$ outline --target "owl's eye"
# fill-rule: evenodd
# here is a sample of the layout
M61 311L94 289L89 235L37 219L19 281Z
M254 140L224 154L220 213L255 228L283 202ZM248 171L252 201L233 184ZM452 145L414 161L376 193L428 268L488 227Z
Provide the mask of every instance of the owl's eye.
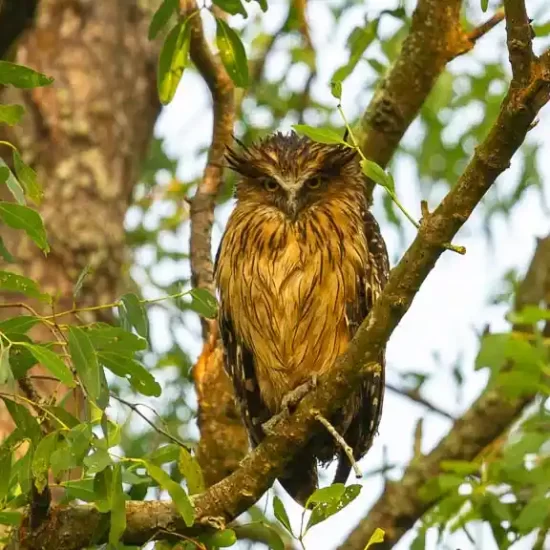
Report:
M315 177L306 181L306 186L310 189L316 189L320 188L324 180L320 177Z
M276 191L278 187L277 183L274 179L270 178L266 178L263 182L264 187L267 191L272 192Z

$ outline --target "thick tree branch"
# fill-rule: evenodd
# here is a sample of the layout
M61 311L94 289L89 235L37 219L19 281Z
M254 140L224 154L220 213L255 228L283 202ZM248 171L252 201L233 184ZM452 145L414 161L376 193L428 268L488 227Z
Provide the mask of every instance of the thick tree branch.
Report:
M410 306L417 292L443 251L442 244L451 241L496 179L508 166L513 155L523 141L540 108L550 99L550 80L544 80L539 69L526 89L513 88L504 101L498 118L486 139L477 149L473 158L457 183L434 212L423 218L417 237L391 274L389 282L367 318L361 325L346 351L332 370L321 377L316 390L303 399L294 414L282 419L262 444L244 458L239 468L229 476L194 498L197 524L230 521L251 506L270 486L299 449L321 428L315 419L318 413L328 418L347 401L351 392L366 374L379 367L376 363L379 353ZM45 550L70 550L91 544L92 524L100 515L86 507L53 508L49 519L39 530L29 533L26 522L20 531L20 547ZM175 510L168 503L156 502L128 503L128 527L123 537L126 544L143 544L164 525L186 532ZM475 451L479 445L478 421L489 418L488 413L495 413L494 404L501 405L498 395L484 396L485 408L473 407L460 424L466 437L456 440L454 431L442 444L446 452L458 453L464 440L469 453ZM394 501L393 495L400 496L395 488L389 497L395 508L401 503ZM394 526L397 538L408 524ZM75 517L84 517L80 525L73 525ZM422 474L415 470L413 481Z
M384 543L380 548L391 548L436 501L420 500L419 491L426 482L440 473L440 462L447 460L473 460L492 442L502 435L532 401L535 396L529 393L514 399L504 395L497 389L491 389L481 395L465 414L456 422L451 430L430 453L410 463L401 480L387 483L383 493L363 521L358 524L345 542L340 546L340 550L362 550L376 528L383 528L386 534ZM515 309L519 311L527 305L538 305L545 297L545 289L550 283L550 236L539 241L528 271L517 293ZM520 326L514 326L513 330L521 330ZM532 330L532 327L524 327L524 330Z
M405 40L400 54L389 72L380 83L376 92L362 119L362 131L361 147L366 157L384 166L389 162L404 134L416 116L448 62L452 59L471 50L477 40L502 20L502 14L498 13L481 26L468 33L460 28L460 13L462 0L419 0L412 18L411 31ZM374 183L370 182L368 192L372 194Z
M504 4L506 20L507 44L513 76L513 85L519 86L523 86L530 81L532 68L535 58L532 48L532 41L533 33L527 13L524 0L505 0Z

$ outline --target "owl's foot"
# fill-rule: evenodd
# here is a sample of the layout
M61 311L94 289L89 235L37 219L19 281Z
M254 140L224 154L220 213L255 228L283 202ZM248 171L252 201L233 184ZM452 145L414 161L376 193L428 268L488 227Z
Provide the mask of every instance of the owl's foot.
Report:
M282 420L289 417L291 413L295 410L300 401L311 391L317 387L317 374L314 374L312 377L302 384L298 386L289 392L283 397L281 405L281 411L263 424L262 425L262 429L266 435L271 435L277 424Z

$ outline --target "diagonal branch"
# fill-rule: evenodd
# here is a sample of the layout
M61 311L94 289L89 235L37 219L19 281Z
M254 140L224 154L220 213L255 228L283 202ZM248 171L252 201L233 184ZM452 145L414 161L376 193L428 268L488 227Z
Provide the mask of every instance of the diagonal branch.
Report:
M270 435L252 452L246 456L237 470L193 499L198 525L216 521L218 525L233 519L250 507L269 487L293 457L320 428L316 420L317 413L329 417L344 404L363 377L379 367L376 362L381 350L412 303L417 292L443 252L442 244L451 241L496 179L508 166L513 155L523 141L538 112L550 98L550 82L534 76L528 87L509 94L503 103L499 115L488 136L478 148L462 176L435 211L425 215L416 238L392 273L386 287L367 318L361 325L346 352L338 360L335 367L321 377L316 390L303 399L293 415L281 420ZM66 550L89 546L101 514L88 507L55 508L48 519L38 530L29 532L27 522L19 529L19 546L24 549L57 550L61 545ZM163 502L129 502L127 506L127 528L123 536L124 544L144 544L161 529L189 534L173 505ZM453 437L444 440L443 449L457 449ZM476 408L460 425L472 427ZM469 438L465 440L473 450L480 441ZM498 395L488 399L488 406L498 402ZM75 516L84 517L78 525L71 524ZM395 525L398 539L402 528ZM102 543L99 536L95 544ZM533 75L542 73L540 69Z
M362 550L376 528L384 529L386 533L385 542L380 548L391 548L435 502L419 499L419 491L426 482L440 473L440 462L447 460L463 460L470 461L476 458L486 446L502 435L532 401L535 395L527 394L514 399L503 396L496 388L482 394L464 415L456 421L452 429L430 453L410 463L401 479L387 483L383 493L364 519L357 525L348 538L339 548L343 550ZM518 290L515 308L519 310L528 304L537 305L545 298L545 286L550 284L550 236L539 241L527 274Z
M530 21L527 14L524 0L505 0L504 4L506 20L507 44L513 76L512 84L516 86L523 86L530 81L533 65L535 58L532 48L533 31L530 25Z

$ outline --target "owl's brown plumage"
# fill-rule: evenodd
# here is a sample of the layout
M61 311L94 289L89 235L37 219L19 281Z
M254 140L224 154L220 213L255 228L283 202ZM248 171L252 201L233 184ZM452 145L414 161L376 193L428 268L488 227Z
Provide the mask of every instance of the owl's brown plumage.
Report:
M389 269L387 252L376 221L368 209L364 191L364 181L355 151L348 147L321 144L292 133L288 135L277 133L252 146L228 151L229 166L241 176L236 188L237 205L230 217L216 258L215 275L220 297L220 328L226 356L226 364L252 444L257 446L264 437L262 424L281 410L283 397L317 373L321 374L332 368L337 357L344 352L359 325L367 315L387 280ZM384 360L381 356L382 373L373 373L350 398L345 408L330 419L352 448L358 460L370 448L380 420L384 388ZM339 454L339 463L335 481L345 482L350 470L349 461L335 445L329 434L320 434L293 460L280 480L290 494L302 503L317 486L317 459L325 463Z

